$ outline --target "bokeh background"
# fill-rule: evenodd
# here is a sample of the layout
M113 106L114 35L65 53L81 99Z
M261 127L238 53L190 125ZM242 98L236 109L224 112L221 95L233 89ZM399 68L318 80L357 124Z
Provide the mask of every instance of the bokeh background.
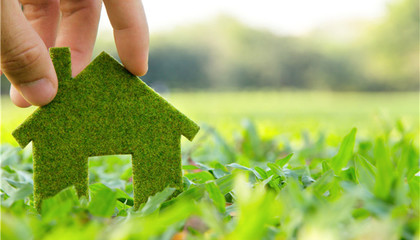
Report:
M90 201L84 198L77 202L74 188L69 188L49 200L40 217L33 208L32 154L30 145L21 151L10 134L36 107L21 109L11 103L7 94L9 87L7 80L2 76L0 166L1 184L0 189L1 239L204 239L406 239L420 239L419 102L419 0L219 0L206 1L190 0L143 0L150 27L150 46L149 71L142 79L176 107L200 125L201 129L194 141L182 140L183 192L175 199L168 200L174 189L167 188L149 199L142 209L133 213L133 181L129 155L92 156L88 160ZM103 13L93 58L102 51L106 51L118 59L109 22Z
M165 1L144 1L146 13L150 21L151 42L149 72L143 79L155 88L178 90L216 90L220 91L241 90L283 90L294 89L348 91L412 91L419 88L419 30L418 1L408 0L333 1L329 0L311 1L213 1L209 2L184 0L175 2ZM117 57L109 24L103 16L95 54L104 49Z
M385 125L401 121L414 128L418 128L419 102L419 2L415 0L364 0L344 1L325 0L311 1L306 0L288 1L267 0L259 1L205 1L183 0L176 1L154 0L143 0L150 28L150 48L149 71L142 79L149 85L167 98L178 108L195 120L215 127L229 135L245 118L253 120L263 134L272 136L281 133L300 135L301 131L335 133L339 135L357 126L360 133L372 131ZM8 98L9 83L3 75L1 82L2 104L2 141L13 143L9 132L35 108L22 109L12 106ZM118 58L112 35L112 28L103 9L94 57L103 50Z

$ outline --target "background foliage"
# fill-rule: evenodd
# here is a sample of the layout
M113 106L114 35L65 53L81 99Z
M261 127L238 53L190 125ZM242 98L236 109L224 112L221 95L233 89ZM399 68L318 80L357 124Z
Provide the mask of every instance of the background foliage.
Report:
M262 89L297 89L353 91L366 91L413 90L419 88L419 2L415 0L392 1L384 18L374 22L353 20L327 24L306 35L297 37L276 35L268 31L249 27L228 16L222 16L210 22L198 23L171 31L153 35L151 41L149 72L143 79L159 90L172 89L180 89L184 90L195 89L227 90ZM97 51L104 50L111 51L117 56L111 41L98 43ZM99 39L113 39L105 35Z
M150 85L161 92L170 90L214 90L297 89L355 91L412 91L419 88L419 2L415 0L397 0L391 2L384 17L376 21L358 20L330 23L303 36L281 36L262 29L254 29L228 16L222 16L209 22L197 23L170 31L152 35L150 44L149 71L143 79ZM111 32L101 32L98 38L94 56L105 50L118 58ZM2 93L8 92L8 81L2 76Z

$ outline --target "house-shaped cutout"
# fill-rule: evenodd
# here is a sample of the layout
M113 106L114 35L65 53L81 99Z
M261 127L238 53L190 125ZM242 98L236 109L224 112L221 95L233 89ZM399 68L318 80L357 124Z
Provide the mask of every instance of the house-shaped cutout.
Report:
M168 186L182 189L181 151L180 145L181 134L191 141L200 129L196 124L180 112L138 78L126 70L122 65L104 51L98 56L76 77L71 77L71 61L69 48L51 48L50 53L59 81L58 93L50 104L39 108L14 131L13 135L23 149L32 141L34 172L34 197L36 208L40 210L42 200L52 196L67 187L74 185L79 196L88 196L88 158L94 156L124 154L131 154L132 160L134 199L135 210L152 195Z

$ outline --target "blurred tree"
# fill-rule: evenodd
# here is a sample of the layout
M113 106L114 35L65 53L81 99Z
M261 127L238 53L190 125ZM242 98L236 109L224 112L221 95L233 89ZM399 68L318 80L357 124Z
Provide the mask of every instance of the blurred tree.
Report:
M164 85L169 88L186 90L193 89L204 89L209 88L209 81L206 72L206 64L208 63L209 53L201 44L180 44L176 41L163 43L152 44L150 49L149 68L148 74L141 78L153 86L160 86Z
M373 26L366 35L364 48L366 49L365 64L366 77L375 85L388 89L401 90L414 90L419 88L419 7L419 0L397 0L388 6L388 12L383 22Z
M265 89L273 90L298 89L351 91L418 90L419 86L419 0L397 0L390 4L384 18L373 23L359 20L349 25L332 22L334 29L326 27L323 31L300 37L280 36L266 30L250 28L231 17L222 15L212 21L177 28L172 31L152 35L150 43L149 72L142 79L158 90L166 89L191 90L197 89L210 90L242 90ZM93 56L105 50L119 60L111 32L101 32L98 37ZM335 30L349 30L358 32L343 40L334 35ZM2 76L2 93L8 92L8 81Z
M311 39L276 35L268 31L247 27L229 16L221 16L212 22L177 29L174 31L152 36L149 63L149 72L144 78L150 85L165 83L169 88L188 89L195 89L200 88L217 90L274 89L280 90L288 88L354 90L360 89L356 83L361 77L360 71L354 71L354 68L347 55L326 53L322 51L312 44Z

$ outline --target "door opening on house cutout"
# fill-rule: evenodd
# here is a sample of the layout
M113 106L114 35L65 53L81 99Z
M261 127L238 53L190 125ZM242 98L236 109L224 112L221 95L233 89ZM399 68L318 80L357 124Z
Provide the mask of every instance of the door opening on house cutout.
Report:
M128 193L132 193L133 189L132 180L132 154L125 154L123 155L114 155L94 156L88 158L89 174L89 184L101 183L113 189L118 188L127 192Z

